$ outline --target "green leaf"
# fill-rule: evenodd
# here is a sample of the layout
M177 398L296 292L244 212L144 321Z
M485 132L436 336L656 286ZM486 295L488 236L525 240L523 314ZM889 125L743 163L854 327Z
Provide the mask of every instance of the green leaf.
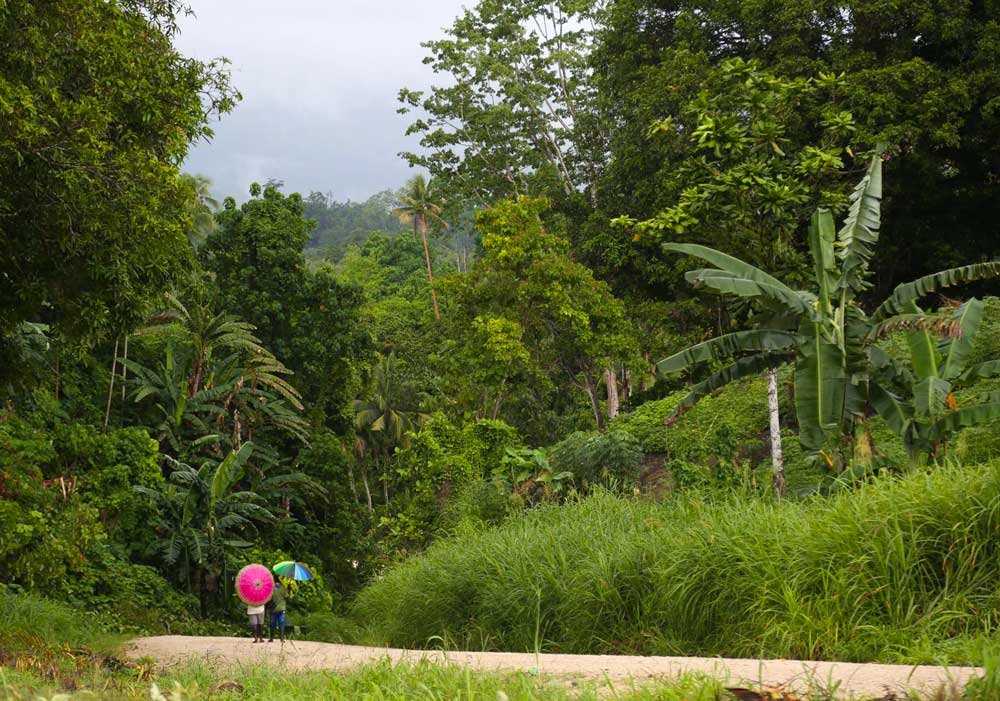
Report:
M888 391L877 382L869 382L869 396L873 407L886 424L897 436L904 437L910 429L912 418L912 407L903 402L894 394Z
M1000 402L991 402L993 403L979 404L962 408L946 415L930 426L929 434L933 440L940 440L961 429L974 426L1000 418Z
M911 360L914 372L918 378L924 378L932 376L938 376L939 359L936 340L927 330L919 329L907 334L907 340L911 353ZM908 315L915 316L922 312L912 300L906 304L906 311Z
M770 286L783 289L789 294L794 294L792 290L772 276L757 268L736 258L711 248L695 244L671 243L663 244L663 250L682 253L705 260L720 269L733 275L748 280L752 280Z
M958 379L958 383L965 385L980 379L990 378L1000 374L1000 360L993 360L977 364L970 367L963 372Z
M801 294L781 284L775 285L734 275L726 271L711 269L702 269L688 272L685 277L692 284L697 287L702 286L714 289L724 294L730 294L743 297L764 297L775 301L794 313L798 315L808 315L811 310L809 305Z
M219 465L215 472L212 483L211 496L213 500L219 500L242 475L242 467L253 452L254 446L250 441L242 445L238 452L232 450Z
M828 317L832 312L830 301L830 294L835 283L836 263L833 246L835 235L834 223L832 215L828 209L818 209L813 215L810 222L808 233L808 243L814 262L816 279L819 290L819 300L821 307L821 312Z
M906 311L906 305L911 302L915 302L924 296L939 289L984 279L1000 276L1000 261L985 262L946 270L922 277L914 281L897 286L891 295L876 309L871 318L877 322L892 315Z
M869 286L866 281L868 266L878 239L880 224L880 203L882 196L882 159L877 155L872 158L866 174L851 195L851 204L843 226L837 236L842 262L839 288L861 292Z
M935 375L929 375L921 379L913 385L914 397L914 418L932 420L940 416L944 411L948 396L951 390L951 383Z
M811 450L820 450L828 435L840 435L844 407L847 377L846 368L846 359L841 349L825 339L820 323L805 322L800 333L808 338L802 345L795 372L796 408L800 431L800 440L804 448Z
M954 321L961 331L961 335L942 342L938 349L942 357L942 362L938 373L943 379L952 380L958 377L964 369L966 360L973 347L973 342L979 330L981 324L984 306L982 301L972 297L958 308L953 316Z
M753 351L757 352L784 349L794 346L797 341L797 336L790 333L765 329L757 329L726 334L696 345L660 361L656 365L658 371L667 374L682 371L702 362L733 357L739 353Z

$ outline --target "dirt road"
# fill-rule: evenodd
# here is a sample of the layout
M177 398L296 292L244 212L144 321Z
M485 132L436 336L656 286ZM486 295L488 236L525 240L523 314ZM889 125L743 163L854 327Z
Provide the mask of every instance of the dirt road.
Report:
M962 685L982 671L977 668L920 666L712 658L545 654L408 650L354 646L300 641L292 643L254 644L247 638L162 636L134 640L127 653L134 659L153 658L165 667L189 660L199 660L230 668L248 664L272 663L294 671L345 670L388 658L394 662L415 662L424 659L466 666L483 671L535 671L558 678L603 681L653 680L690 672L706 673L736 685L781 686L794 691L808 691L810 687L828 689L839 683L839 696L881 696L887 692L911 690L929 692L951 683Z

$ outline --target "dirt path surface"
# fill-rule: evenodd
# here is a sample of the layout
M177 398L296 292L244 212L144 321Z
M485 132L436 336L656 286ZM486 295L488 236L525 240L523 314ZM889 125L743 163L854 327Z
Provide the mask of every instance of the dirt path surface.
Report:
M253 644L249 638L162 636L134 640L126 652L133 659L150 658L167 667L183 662L196 660L227 668L263 663L272 664L294 671L345 670L386 659L396 663L429 660L467 666L482 671L531 671L560 678L599 681L650 681L667 678L687 672L705 673L736 685L781 686L789 690L829 689L838 684L838 696L882 696L888 691L935 691L943 685L954 684L962 685L982 671L977 668L921 666L713 658L546 654L407 650L356 646L300 641L292 643Z

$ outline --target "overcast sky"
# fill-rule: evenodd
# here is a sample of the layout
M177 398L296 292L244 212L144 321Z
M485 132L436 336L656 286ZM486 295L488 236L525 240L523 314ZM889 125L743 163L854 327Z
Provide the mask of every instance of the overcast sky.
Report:
M274 178L286 182L286 191L330 191L336 199L362 200L380 190L399 187L413 173L396 153L416 148L416 138L403 136L408 117L395 114L398 88L427 89L434 75L421 61L425 54L419 42L440 37L462 9L462 0L211 0L190 0L197 17L185 19L177 45L183 54L206 60L223 55L232 61L233 81L244 97L238 107L214 126L217 134L211 143L196 144L185 164L185 171L206 175L213 181L215 194L245 200L250 183Z

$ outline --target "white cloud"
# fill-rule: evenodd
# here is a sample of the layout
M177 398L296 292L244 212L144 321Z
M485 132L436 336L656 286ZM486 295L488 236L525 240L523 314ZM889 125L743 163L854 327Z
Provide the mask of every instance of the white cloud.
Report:
M278 3L255 0L193 0L196 17L185 20L176 46L184 53L204 60L224 55L232 61L233 78L245 101L216 125L214 142L195 146L184 168L211 177L218 193L243 199L252 180L283 179L291 191L331 190L336 198L362 199L379 190L400 185L409 175L408 166L395 154L416 148L415 138L402 136L409 120L396 114L396 94L402 86L425 90L433 78L431 71L420 62L426 53L419 43L439 36L462 10L462 0L381 1L335 0L329 2L293 0Z

